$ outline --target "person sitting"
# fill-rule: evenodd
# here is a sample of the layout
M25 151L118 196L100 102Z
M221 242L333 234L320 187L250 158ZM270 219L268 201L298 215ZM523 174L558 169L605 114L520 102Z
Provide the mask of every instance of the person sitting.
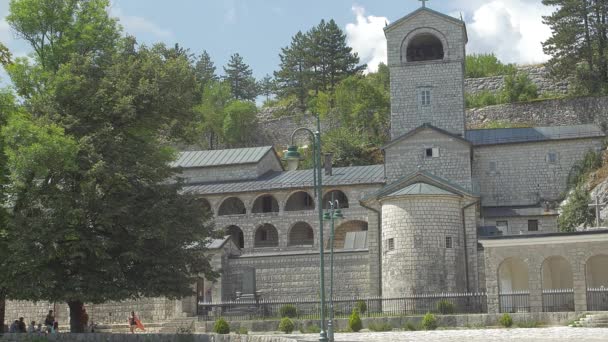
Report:
M35 321L31 321L31 323L28 327L28 331L26 332L31 333L36 333L37 331L36 327L36 323Z
M9 329L9 333L18 333L19 331L19 322L20 321L16 320L10 325Z
M21 333L26 333L27 331L26 323L24 321L24 317L20 317L18 321L18 332Z
M58 321L54 321L53 326L51 332L52 333L57 333L59 332Z

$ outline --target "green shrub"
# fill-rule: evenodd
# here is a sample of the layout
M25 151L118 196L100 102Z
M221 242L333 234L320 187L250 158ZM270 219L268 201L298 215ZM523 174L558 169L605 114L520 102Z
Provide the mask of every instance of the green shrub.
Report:
M532 82L527 73L520 72L516 74L511 74L505 77L502 95L506 101L510 103L519 102L524 102L539 98L538 97L538 87Z
M215 321L213 331L218 334L229 334L230 332L230 327L227 321L222 318L220 318Z
M582 184L575 187L568 195L568 201L561 207L562 211L558 218L558 227L561 232L573 232L579 225L587 226L592 225L595 217L593 213L593 209L588 206L591 200L589 192L585 190L585 185Z
M320 333L321 330L320 327L314 324L312 324L305 327L304 331L300 331L303 333Z
M513 325L513 321L511 317L507 312L500 317L499 322L503 327L510 327Z
M444 299L444 300L439 301L437 304L437 311L442 314L452 314L455 312L455 308L454 304L449 301Z
M292 332L294 332L293 331L295 327L293 322L290 318L286 317L285 317L281 319L278 329L280 331L288 334Z
M584 158L573 165L568 175L567 182L568 188L573 188L577 186L586 181L589 174L602 166L602 157L601 153L590 150L585 153Z
M535 328L539 326L540 324L539 322L535 321L527 321L523 322L517 323L517 327L522 328Z
M421 325L424 330L433 330L437 329L438 325L437 320L434 314L428 313L423 317Z
M364 314L367 310L367 305L365 301L361 300L360 300L356 302L355 308L362 314Z
M283 317L293 318L297 316L297 309L294 305L289 304L282 306L279 310L280 316Z
M408 321L405 325L405 329L409 331L416 331L417 329L415 325L413 323Z
M353 331L353 332L357 332L361 330L362 328L362 322L358 311L355 307L349 317L348 325L349 329Z
M238 328L237 334L242 335L247 335L248 333L248 329L246 327L242 326Z
M503 103L500 96L490 91L485 90L475 94L465 94L465 106L468 108L476 108L489 106Z
M475 54L467 55L465 60L466 78L476 78L505 75L516 72L516 66L513 64L504 64L492 53L490 54Z
M368 324L368 329L371 331L377 332L381 332L392 331L392 326L389 322L379 323L372 322Z

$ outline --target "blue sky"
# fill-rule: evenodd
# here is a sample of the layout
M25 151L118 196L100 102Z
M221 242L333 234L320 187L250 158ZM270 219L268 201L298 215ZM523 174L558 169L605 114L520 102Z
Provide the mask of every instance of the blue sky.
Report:
M161 41L171 45L177 43L197 54L205 49L209 52L220 71L232 53L239 52L252 68L256 77L260 78L278 68L280 48L288 45L292 36L299 30L308 30L322 19L334 19L347 33L349 44L362 56L362 62L368 62L372 71L379 61L385 60L385 44L382 28L385 22L392 22L421 6L418 0L310 0L304 1L282 0L113 0L109 11L113 16L118 17L126 32L136 36L140 42L149 44ZM467 23L469 34L468 52L494 52L502 59L508 62L529 63L543 62L547 57L542 53L540 42L548 37L551 32L541 22L541 15L550 13L551 9L545 7L537 0L432 0L427 3L430 8L455 16L463 15ZM0 41L4 42L16 56L25 55L30 52L26 44L16 38L4 20L0 24ZM4 18L8 12L8 0L0 0L0 17Z

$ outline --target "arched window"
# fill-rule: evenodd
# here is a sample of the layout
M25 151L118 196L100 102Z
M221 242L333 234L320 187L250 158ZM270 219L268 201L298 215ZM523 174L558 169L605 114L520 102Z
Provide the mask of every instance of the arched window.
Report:
M358 249L367 247L367 234L350 234L348 233L363 232L368 230L368 224L364 221L360 221L354 220L352 221L348 221L340 224L335 228L334 241L334 249Z
M425 61L434 60L442 60L444 57L444 50L442 42L434 35L430 33L420 33L411 39L407 47L407 62Z
M278 247L278 234L277 230L273 225L269 224L265 224L259 227L258 227L255 233L254 247Z
M288 246L314 246L314 234L313 229L308 223L304 222L297 222L290 230L289 235Z
M292 194L288 199L285 207L285 211L293 211L310 210L314 210L315 205L313 199L307 192L303 191L299 191Z
M553 256L544 260L541 268L542 270L542 289L569 289L573 288L573 276L570 264L566 259L560 256Z
M239 198L235 197L230 197L222 202L218 211L218 216L231 215L241 215L247 213L243 202Z
M323 206L324 210L329 208L329 203L332 199L333 195L333 199L338 201L340 209L341 208L348 208L349 206L348 199L346 195L342 191L338 190L333 190L326 193L323 198Z
M279 206L277 200L271 195L264 195L257 198L254 202L252 208L252 213L262 213L279 212Z
M588 288L598 288L603 287L608 288L608 255L595 255L588 259L586 266L586 280Z
M529 311L529 280L528 267L520 258L506 258L500 265L498 271L499 294L500 312L512 312Z
M241 229L237 226L231 225L233 226L226 227L224 232L228 235L230 235L234 243L240 248L244 248L244 235Z

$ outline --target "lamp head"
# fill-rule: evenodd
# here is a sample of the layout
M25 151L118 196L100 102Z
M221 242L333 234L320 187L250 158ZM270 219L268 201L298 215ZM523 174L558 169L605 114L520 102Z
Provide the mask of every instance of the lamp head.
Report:
M298 166L300 160L302 160L301 154L298 151L298 147L294 145L292 145L288 147L288 148L282 159L287 162L287 169L290 171L296 170Z
M329 212L325 212L323 215L323 220L331 220L331 216Z
M341 209L336 209L334 212L334 216L333 214L334 219L343 219L344 217L342 213Z

